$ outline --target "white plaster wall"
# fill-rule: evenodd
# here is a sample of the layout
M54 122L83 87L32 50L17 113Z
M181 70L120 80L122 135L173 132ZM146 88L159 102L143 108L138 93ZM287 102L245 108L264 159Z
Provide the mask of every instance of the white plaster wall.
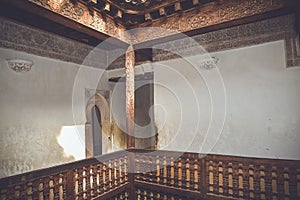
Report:
M164 149L198 152L259 157L295 159L300 159L300 92L299 88L300 82L300 71L299 67L285 68L285 60L284 41L277 41L271 43L214 53L211 55L220 59L218 65L226 93L226 117L219 138L216 132L208 134L207 140L203 143L208 128L213 129L217 127L209 127L209 123L214 112L220 115L218 107L214 106L214 100L209 98L215 94L210 94L208 89L211 85L206 85L204 79L183 59L170 60L157 63L154 68L156 83L162 82L169 83L164 86L156 84L155 89L155 116L156 124L159 130L159 148ZM159 65L164 65L176 70L187 79L190 85L186 85L174 78L174 76L161 73ZM200 123L193 134L193 129L189 129L190 123L198 117ZM195 91L198 102L194 104L192 94L186 91L191 88ZM181 108L189 110L187 115L183 118ZM190 57L196 61L200 61L200 56ZM197 104L201 114L197 116ZM181 137L176 137L176 130ZM215 93L223 93L220 89ZM171 93L170 88L176 92Z
M74 98L80 101L75 101L74 108L77 112L75 123L72 109L73 95L73 88L80 65L41 57L21 52L0 48L0 104L0 132L1 136L0 143L0 177L11 175L27 171L51 166L78 159L63 145L75 142L72 148L84 150L84 128L82 128L86 121L85 115L84 88L92 89L94 70L85 70L85 77L81 77L85 82L80 84L78 95ZM31 71L24 73L17 73L9 68L6 61L8 59L22 59L34 61L34 65ZM79 133L73 131L71 134L67 131L66 135L62 137L62 130L74 130L74 125L81 125ZM98 85L98 89L107 89L108 86L103 79ZM63 141L65 137L70 142Z

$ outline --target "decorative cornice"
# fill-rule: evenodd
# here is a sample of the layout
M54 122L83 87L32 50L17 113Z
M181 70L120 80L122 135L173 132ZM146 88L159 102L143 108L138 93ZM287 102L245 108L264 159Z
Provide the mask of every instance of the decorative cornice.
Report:
M182 13L178 13L167 17L162 20L157 20L147 24L141 24L137 27L143 27L151 25L151 26L174 30L178 32L186 32L199 29L232 21L243 18L254 16L281 9L293 6L298 1L290 0L232 0L228 1L220 0L215 1L198 7ZM159 38L168 36L172 32L163 31L159 33L151 33L143 30L134 33L135 43L139 43Z
M24 73L30 71L33 65L33 62L28 60L16 59L10 59L12 60L7 60L7 62L10 68L14 71L20 73Z

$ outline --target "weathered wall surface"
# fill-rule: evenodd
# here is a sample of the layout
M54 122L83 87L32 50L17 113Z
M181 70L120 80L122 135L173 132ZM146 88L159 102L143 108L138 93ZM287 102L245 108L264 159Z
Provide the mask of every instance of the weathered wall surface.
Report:
M80 66L76 64L41 57L13 50L0 48L0 89L1 93L0 100L0 132L1 136L0 143L0 177L2 177L27 171L51 166L84 158L84 126L86 122L85 111L86 107L84 87L90 89L92 77L96 73L86 71L86 76L83 84L78 88L82 101L74 101L73 88ZM23 73L18 73L12 70L7 63L7 59L21 59L33 61L34 65L30 71ZM98 85L98 89L102 90L106 89L103 79ZM77 157L74 153L74 149L81 150L81 157ZM78 112L79 116L75 114L76 119L74 123L73 109ZM104 153L111 147L103 147ZM75 125L81 126L78 133ZM106 142L105 145L112 145ZM69 147L74 148L69 151ZM80 77L81 81L85 78Z
M211 102L209 88L213 86L204 81L203 76L199 75L184 59L179 59L160 62L159 64L164 66L154 66L155 81L165 83L165 85L155 85L155 119L159 134L159 148L166 149L195 151L197 152L262 157L279 158L300 159L300 137L299 133L300 127L300 92L299 88L300 80L300 71L298 67L286 68L285 61L284 40L255 46L213 53L210 55L219 58L218 69L223 80L226 94L226 117L218 139L215 134L208 135L204 143L211 143L210 148L202 148L205 134L210 127L211 113L215 112L216 108ZM158 67L166 67L166 66L180 74L189 81L190 85L186 86L171 75L162 74ZM192 121L199 117L199 127L194 130L189 128ZM186 91L193 90L198 101L196 105L193 101L193 97ZM182 109L188 110L190 116L182 118ZM200 56L191 57L197 62L202 61ZM195 105L199 106L199 116ZM197 133L195 138L193 132Z

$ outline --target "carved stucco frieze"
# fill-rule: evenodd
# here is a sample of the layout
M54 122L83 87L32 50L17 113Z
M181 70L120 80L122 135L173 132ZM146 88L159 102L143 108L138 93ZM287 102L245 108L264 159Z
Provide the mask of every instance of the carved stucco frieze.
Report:
M94 48L85 44L68 39L63 37L33 28L2 18L0 18L0 48L7 48L25 52L36 55L75 63L82 64L85 59L90 53ZM88 60L85 64L102 68L104 68L106 63L99 62L99 60L106 60L106 51L99 49L96 51L100 51L94 59L94 57Z
M292 14L261 21L220 30L198 35L192 37L192 39L182 39L153 46L153 60L158 61L173 59L180 57L172 52L180 52L181 55L188 55L190 56L198 54L197 49L198 44L202 46L207 52L213 52L259 44L279 40L285 40L286 60L287 67L296 66L300 66L300 56L299 41L299 36L295 28L295 15ZM164 51L159 49L168 49L169 52Z

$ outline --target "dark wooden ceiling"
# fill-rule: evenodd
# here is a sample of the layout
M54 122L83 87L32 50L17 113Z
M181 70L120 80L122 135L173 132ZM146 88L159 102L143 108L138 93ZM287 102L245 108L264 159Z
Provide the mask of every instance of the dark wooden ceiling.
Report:
M110 38L111 45L107 46L109 50L117 48L127 48L128 44L115 38L111 38L111 37L107 35L80 24L74 21L59 15L35 5L27 2L28 1L22 1L0 0L0 16L2 17L11 19L33 27L66 37L91 46L96 46L108 38Z
M95 5L100 7L100 8L104 9L107 4L111 5L108 14L114 17L119 17L119 19L127 28L131 28L146 22L149 21L158 19L163 18L169 15L191 9L214 1L215 0L200 0L202 1L196 0L105 0L101 1L97 0L99 1L95 1ZM118 11L121 11L123 17L117 16Z

